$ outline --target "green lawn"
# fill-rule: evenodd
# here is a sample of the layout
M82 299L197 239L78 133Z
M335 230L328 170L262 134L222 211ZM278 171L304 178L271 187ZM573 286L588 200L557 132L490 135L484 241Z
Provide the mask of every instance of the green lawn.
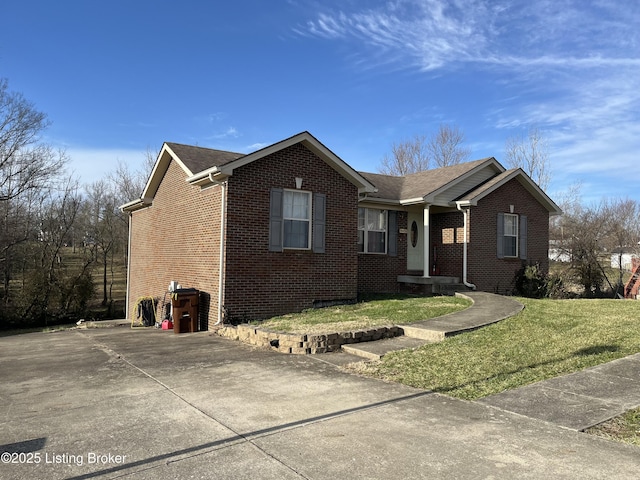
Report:
M466 399L475 399L582 369L635 353L640 352L640 302L615 300L537 300L518 298L526 307L521 313L511 318L481 329L449 338L441 343L427 345L415 350L406 350L386 355L382 361L357 366L361 373Z
M406 324L436 317L464 309L470 306L471 302L465 299L456 297L422 297L403 295L395 295L374 298L355 304L338 306L307 310L301 313L285 315L269 319L259 323L262 328L280 332L311 334L341 332L370 328L376 326Z

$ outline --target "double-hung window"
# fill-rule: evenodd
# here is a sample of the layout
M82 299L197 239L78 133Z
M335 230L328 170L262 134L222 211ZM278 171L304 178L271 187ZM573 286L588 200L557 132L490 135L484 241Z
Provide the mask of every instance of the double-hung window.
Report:
M269 252L281 252L285 249L300 250L313 250L313 253L325 253L327 195L319 192L314 193L305 191L276 188L272 188L270 192L269 217Z
M527 244L528 221L526 215L509 213L503 213L499 212L497 218L497 258L519 258L525 261L528 257Z
M294 249L309 249L311 236L311 192L284 190L283 195L283 247Z
M504 226L503 247L504 257L518 257L518 240L519 236L518 229L518 215L510 214L504 214Z
M358 208L358 246L359 252L366 253L379 253L383 254L387 252L387 211L378 209L366 208Z

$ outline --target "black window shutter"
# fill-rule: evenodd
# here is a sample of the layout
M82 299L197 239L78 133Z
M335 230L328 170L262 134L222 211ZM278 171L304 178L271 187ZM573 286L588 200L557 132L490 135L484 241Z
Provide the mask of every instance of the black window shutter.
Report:
M498 213L497 218L497 258L504 258L504 213Z
M519 220L519 255L520 259L527 260L527 227L528 229L527 220L527 216L523 215L520 215Z
M312 248L314 253L325 253L326 222L326 195L321 193L315 193L313 196L313 223L312 227L313 231L313 246Z
M391 210L388 213L388 256L397 256L398 252L398 232L397 211Z
M283 252L283 190L279 188L272 188L270 195L270 206L269 229L269 251L278 252Z

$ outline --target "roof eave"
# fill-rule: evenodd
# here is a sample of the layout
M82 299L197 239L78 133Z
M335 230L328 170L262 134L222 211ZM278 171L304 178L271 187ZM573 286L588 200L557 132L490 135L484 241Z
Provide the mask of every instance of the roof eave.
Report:
M480 200L508 182L517 178L527 191L541 204L548 210L550 216L560 215L563 213L559 206L520 168L518 168L493 185L489 188L474 196L454 202L458 206L476 206Z
M359 203L369 203L376 204L387 205L402 206L401 202L397 200L365 196L358 199Z
M175 161L185 172L189 176L193 176L193 174L166 142L165 142L157 158L153 168L140 198L146 199L154 197L164 176L164 175L169 167L171 160Z
M357 187L360 193L373 193L377 191L376 187L368 181L361 175L308 132L305 131L298 134L225 164L219 171L231 177L234 170L248 164L289 147L299 143L303 144L316 155L321 158L344 177Z
M142 198L141 198L128 202L120 206L119 209L124 213L128 213L145 208L151 205L151 202Z
M425 201L433 202L435 198L445 191L479 171L489 166L494 166L499 173L505 172L507 170L493 157L489 157L483 162L442 186L431 192L425 195Z

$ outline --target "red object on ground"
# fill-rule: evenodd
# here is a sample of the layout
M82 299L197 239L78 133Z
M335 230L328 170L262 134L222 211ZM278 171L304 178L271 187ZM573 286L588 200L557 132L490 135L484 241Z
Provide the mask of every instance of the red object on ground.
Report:
M173 324L170 320L166 319L162 321L162 330L172 330L173 328Z

